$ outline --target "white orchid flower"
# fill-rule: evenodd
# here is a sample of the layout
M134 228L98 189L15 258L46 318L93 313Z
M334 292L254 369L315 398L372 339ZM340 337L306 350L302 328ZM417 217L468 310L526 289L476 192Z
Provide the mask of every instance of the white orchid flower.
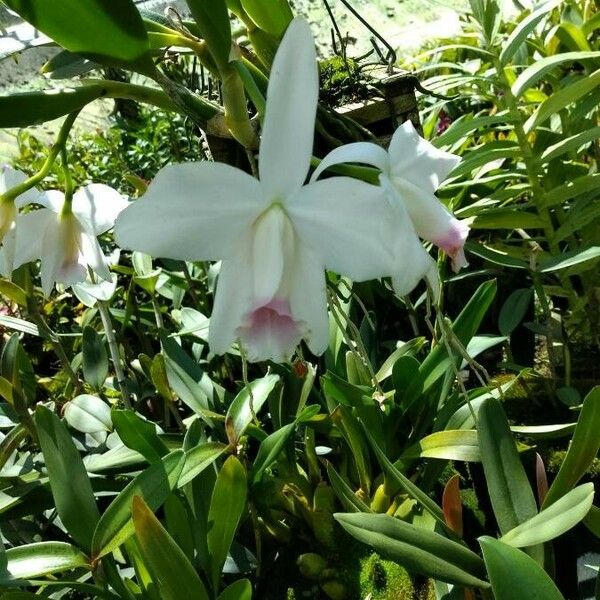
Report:
M314 40L306 21L297 17L289 26L275 58L270 76L259 160L259 180L226 164L206 162L169 165L160 171L142 199L134 203L117 220L115 232L119 245L160 257L188 260L222 260L209 334L210 351L223 355L238 339L252 361L271 359L280 362L290 359L298 343L304 339L314 354L321 354L328 345L328 326L325 269L330 269L358 281L390 275L392 255L380 241L385 230L387 212L380 188L344 176L304 185L311 159L318 94L318 76Z
M11 264L6 265L10 271L26 263L41 259L41 278L42 288L46 296L50 294L55 283L62 283L69 286L86 280L87 267L91 267L103 280L111 281L111 276L106 259L96 237L112 228L118 214L127 206L128 202L120 193L105 184L91 184L81 188L73 195L72 202L66 202L64 194L56 190L45 192L35 200L45 208L18 215L16 222L14 244L14 253Z
M457 271L467 264L463 248L469 232L469 221L457 219L437 198L434 193L461 159L457 156L438 149L418 134L411 122L407 121L398 128L392 138L388 151L372 143L358 142L335 149L325 157L313 175L314 180L326 169L336 164L352 162L371 165L381 170L380 182L390 193L388 197L400 214L407 213L417 234L422 238L431 242L443 250L451 257L453 270ZM399 222L397 235L408 236L408 226Z

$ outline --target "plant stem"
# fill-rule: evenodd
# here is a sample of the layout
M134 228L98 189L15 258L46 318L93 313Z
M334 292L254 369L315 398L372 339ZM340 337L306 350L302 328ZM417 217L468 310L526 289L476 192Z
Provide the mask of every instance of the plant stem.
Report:
M106 337L118 384L124 406L128 409L132 408L131 402L128 394L126 390L126 377L122 365L118 345L116 338L116 333L113 326L108 303L104 301L98 300L97 302Z

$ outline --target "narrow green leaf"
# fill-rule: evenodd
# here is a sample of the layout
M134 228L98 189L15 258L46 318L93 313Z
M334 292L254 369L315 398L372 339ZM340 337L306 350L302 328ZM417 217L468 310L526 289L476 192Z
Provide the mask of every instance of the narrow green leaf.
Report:
M506 267L526 270L530 267L527 262L521 259L515 257L497 248L490 247L480 243L467 241L465 247L467 251L494 264Z
M470 226L473 229L515 229L519 228L528 229L538 229L543 228L544 224L543 220L536 214L522 209L506 207L495 209L487 209L476 216Z
M6 570L0 577L0 585L11 585L12 580L28 579L79 568L90 569L89 560L82 551L77 547L65 542L48 541L19 546L6 550L7 565Z
M537 504L522 464L504 412L498 401L488 397L480 406L478 414L478 436L482 462L492 507L502 535L506 533L537 514Z
M585 262L597 260L600 258L600 246L593 246L593 247L578 251L566 257L564 256L560 256L544 262L540 265L540 272L552 272L568 268Z
M1 315L0 318L0 325L4 326L8 328L28 334L36 336L40 335L36 325L25 320L14 317ZM0 120L0 122L4 113L0 110ZM1 110L1 99L0 97L0 108ZM0 123L0 129L2 126Z
M579 523L589 513L594 497L594 483L587 483L573 489L547 508L502 536L501 541L515 547L526 547L546 542L561 535Z
M142 418L130 410L123 410L113 409L111 413L112 421L119 436L126 446L140 453L151 463L157 462L168 453L168 449L157 434L155 424Z
M279 375L271 374L254 381L240 391L231 404L226 415L225 424L229 441L232 445L236 445L239 439L253 419L253 415L259 414L258 413L279 380Z
M219 596L217 600L252 600L252 587L251 582L247 579L240 579L229 585Z
M293 18L293 14L288 2L288 0L241 0L242 7L259 28L278 38L282 36L287 26Z
M501 65L506 65L515 54L517 53L528 37L535 29L539 22L554 8L560 4L563 0L550 0L534 10L517 25L508 38L504 41L499 58Z
M574 179L554 188L545 195L544 202L544 206L549 207L556 206L580 195L600 189L600 173L592 173L594 174L585 175Z
M16 284L11 281L4 279L0 279L0 293L8 298L12 301L21 306L27 306L27 299L26 292L20 287Z
M191 482L203 471L217 460L228 448L228 446L219 442L206 442L206 443L196 446L187 451L185 457L185 463L178 480L177 487L180 488Z
M543 164L551 161L569 152L576 152L583 146L596 139L600 138L600 126L587 129L581 132L563 139L559 142L550 146L541 154L540 161Z
M104 342L100 335L90 325L83 328L82 340L83 368L84 377L87 383L96 389L101 389L108 375L108 358Z
M275 431L262 441L259 447L257 455L253 463L249 479L253 483L257 483L261 478L264 472L277 458L294 432L297 423L292 422Z
M236 457L230 456L226 461L219 472L212 495L208 515L208 523L207 544L210 560L210 577L213 589L217 589L223 567L237 528L246 506L247 484L246 473L244 467Z
M140 15L131 0L120 0L116 3L110 0L62 0L58 3L51 0L4 0L5 4L16 12L37 29L49 36L64 48L72 52L102 63L124 65L150 74L153 70L149 52L148 38Z
M175 488L185 460L183 451L176 451L167 455L159 462L153 464L134 478L111 503L102 515L94 533L92 545L92 557L97 559L113 551L134 533L134 527L131 517L131 507L134 496L140 496L149 505L152 510L157 510L164 502L171 491Z
M80 456L69 433L64 425L54 413L42 405L38 405L35 414L35 422L56 508L62 522L69 533L77 543L87 551L90 550L95 527L100 518L90 481Z
M225 0L212 0L208 2L205 0L186 0L187 4L204 40L205 40L212 56L220 71L225 70L229 62L232 42L232 36L229 16Z
M430 141L437 147L447 146L455 143L478 129L482 129L486 130L493 125L506 124L511 122L510 118L505 112L490 116L482 116L473 118L468 120L456 121L441 135Z
M410 524L384 514L348 513L335 513L334 518L350 535L369 546L379 553L403 566L411 573L417 573L443 581L460 585L485 588L489 585L482 578L485 572L482 560L474 553L461 544L452 541L436 533Z
M369 506L362 501L352 490L346 482L337 472L331 464L327 462L326 467L330 484L344 509L349 512L359 512L368 513L372 512Z
M583 405L572 440L558 473L553 482L544 500L542 508L547 508L573 488L585 473L592 462L597 456L600 445L600 395L600 385L591 390L584 400Z
M523 552L491 537L484 536L479 539L488 573L490 579L495 600L565 600L549 576L533 559Z
M406 449L402 454L402 458L432 458L472 462L479 462L481 459L478 442L477 432L474 430L446 430L435 432L422 439L416 444Z
M585 51L583 52L564 52L551 55L535 61L535 63L521 72L521 73L512 86L512 92L517 98L525 91L537 83L547 72L560 65L566 62L578 62L587 60L600 58L600 52Z
M525 133L531 133L536 127L544 122L554 114L573 103L580 98L593 91L597 94L600 87L600 69L589 75L584 76L552 95L540 105L524 125Z
M136 495L132 502L132 514L135 532L143 559L158 587L160 598L166 600L181 600L185 598L201 600L209 600L209 596L203 583L193 566L183 552L157 519L150 508L145 504L142 498Z

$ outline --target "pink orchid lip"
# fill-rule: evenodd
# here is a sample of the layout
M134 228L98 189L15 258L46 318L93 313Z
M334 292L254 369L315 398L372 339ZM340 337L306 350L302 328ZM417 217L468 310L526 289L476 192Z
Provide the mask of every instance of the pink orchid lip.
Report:
M469 265L463 249L470 230L468 219L460 220L453 218L450 223L450 226L444 237L434 240L435 245L442 249L452 259L452 268L454 272L458 272L462 268Z
M251 361L256 357L260 359L259 352L267 350L274 360L289 359L290 349L296 348L303 336L303 330L300 323L294 320L291 313L291 309L288 299L273 298L268 303L253 309L247 316L243 325L239 327L237 332L243 344L247 347Z

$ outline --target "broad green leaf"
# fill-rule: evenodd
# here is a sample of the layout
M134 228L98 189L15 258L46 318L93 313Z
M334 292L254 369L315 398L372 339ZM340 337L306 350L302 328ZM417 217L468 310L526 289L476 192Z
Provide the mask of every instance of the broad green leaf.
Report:
M12 301L21 306L27 306L27 299L26 292L20 287L16 284L11 281L4 279L0 279L0 294L7 297Z
M600 59L600 52L585 51L583 52L564 52L548 56L536 61L534 64L522 71L512 86L512 93L518 98L523 92L537 83L547 72L560 65L566 62L578 62L591 59Z
M581 132L563 139L559 142L548 147L544 151L541 155L540 160L541 164L549 162L569 152L576 152L583 146L596 139L600 138L600 126L587 129Z
M42 67L39 71L51 79L70 79L82 75L101 66L83 57L66 50L65 49L52 57Z
M335 513L334 518L348 533L361 542L368 545L383 556L396 562L412 573L417 573L447 582L466 586L487 588L488 584L482 579L485 572L482 560L474 553L464 546L429 530L423 529L384 514L348 513Z
M537 514L537 504L522 464L504 412L498 401L489 397L481 405L478 412L478 436L482 462L492 507L500 530L503 535Z
M583 405L572 440L558 473L553 482L544 500L542 508L547 508L573 488L585 473L589 466L596 457L600 446L600 396L600 385L591 390L584 400Z
M177 487L180 488L188 484L197 476L208 467L228 449L228 446L219 442L207 442L194 447L187 451L185 455L185 463L178 480Z
M437 432L431 434L422 439L416 444L406 449L402 454L402 458L433 458L451 460L474 462L479 462L481 459L478 442L477 433L475 430L445 430Z
M264 472L277 458L282 451L288 441L295 431L296 423L292 422L275 431L262 441L259 447L257 455L253 463L249 479L254 484L260 480Z
M69 543L54 541L48 541L19 546L6 550L7 572L0 576L0 585L11 585L11 579L30 579L64 571L81 568L90 569L89 560L80 549Z
M543 262L540 266L540 272L552 272L567 268L590 261L597 260L600 258L600 246L593 246L593 247L578 251L567 257L559 257Z
M157 510L164 502L171 491L175 488L185 460L183 451L176 451L167 455L159 462L153 464L136 476L111 503L102 515L94 533L92 545L92 556L97 559L113 551L134 533L134 527L131 518L131 507L134 496L139 496L149 505L152 510Z
M180 600L184 598L203 600L209 600L209 596L203 583L195 569L183 552L164 528L141 497L136 495L132 501L132 514L135 533L144 562L158 588L161 599L170 600Z
M343 507L346 511L353 512L360 512L367 513L372 512L369 506L362 501L352 490L346 482L337 472L331 464L327 462L326 467L330 484Z
M252 587L251 582L247 579L240 579L231 584L226 588L223 591L219 596L217 600L252 600Z
M123 410L113 409L111 415L114 426L119 436L125 445L141 454L151 463L157 462L168 453L168 449L158 436L156 430L155 424L142 418L130 410Z
M546 542L561 535L579 523L589 513L594 497L594 483L587 483L573 489L547 508L502 536L501 541L515 547L526 547Z
M81 458L66 427L54 413L42 405L38 405L35 414L35 422L49 480L57 511L64 526L76 542L88 552L91 547L94 530L100 518L90 481Z
M235 446L246 429L253 419L253 416L258 414L263 405L279 380L279 375L271 374L254 381L243 387L231 404L226 415L225 424L228 437L231 444Z
M498 327L503 336L507 336L511 334L522 321L527 313L533 299L533 292L531 288L521 288L512 292L502 306L498 320Z
M230 57L232 42L232 36L229 16L225 0L211 0L211 3L204 0L186 0L187 4L204 40L205 40L212 56L220 71L226 70Z
M113 427L111 417L111 411L110 407L106 402L95 396L86 394L82 394L65 404L63 413L66 421L73 429L85 433L95 433L105 431L112 431Z
M84 377L87 383L96 389L102 388L108 374L108 358L104 342L100 335L90 326L85 326L83 330L82 340L83 368Z
M539 106L524 125L525 132L528 133L532 132L536 126L543 123L554 114L565 108L590 92L597 94L600 87L600 69L595 71L591 75L584 76L552 95Z
M600 188L600 173L592 173L594 174L585 175L563 184L546 193L544 200L544 206L549 207L561 204L573 198L586 193L596 191Z
M507 39L502 43L502 50L499 57L500 63L502 66L506 65L517 52L525 42L530 34L534 31L539 22L554 8L560 4L563 0L550 0L534 10L518 24Z
M490 579L495 600L565 600L549 576L533 559L523 552L491 537L484 536L479 539L487 571Z
M214 590L218 590L218 585L223 567L231 546L237 527L246 508L247 482L245 469L236 457L230 456L220 469L212 495L208 515L208 523L207 544L210 561L210 579Z
M276 37L281 37L293 17L292 11L287 0L241 0L241 4L244 10L259 28Z
M511 426L510 428L512 432L527 436L536 439L555 439L566 436L574 431L576 424L574 423L567 423L565 424L558 424L534 426Z
M600 538L600 508L593 505L583 521L585 525L596 537Z
M131 0L120 0L116 3L109 0L62 0L58 3L51 0L3 0L6 5L16 12L37 29L49 36L64 48L72 52L102 63L125 66L147 73L152 73L154 69L150 58L147 34L140 15Z

